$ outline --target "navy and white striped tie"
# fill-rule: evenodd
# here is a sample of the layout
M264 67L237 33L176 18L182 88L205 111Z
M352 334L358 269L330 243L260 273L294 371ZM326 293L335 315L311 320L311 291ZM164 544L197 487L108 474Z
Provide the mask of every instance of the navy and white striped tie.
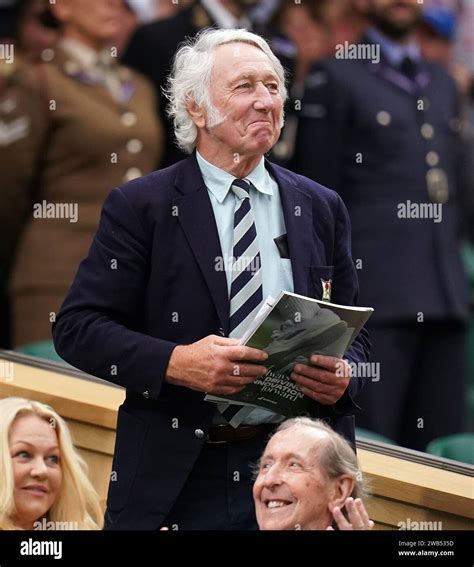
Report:
M234 214L233 262L231 276L229 337L240 338L259 310L263 299L261 260L253 212L250 203L249 192L252 185L244 180L235 179L232 184L231 189L237 198ZM219 410L227 422L236 427L242 422L253 409L252 407L232 405L220 405Z
M253 212L250 203L249 192L251 184L243 180L235 179L231 187L237 199L234 215L233 264L231 277L230 304L230 337L240 338L258 311L263 299L261 260Z

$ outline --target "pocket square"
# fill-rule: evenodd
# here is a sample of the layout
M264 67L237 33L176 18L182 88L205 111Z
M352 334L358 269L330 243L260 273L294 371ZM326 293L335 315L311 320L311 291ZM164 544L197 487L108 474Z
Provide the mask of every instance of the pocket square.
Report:
M290 259L289 249L288 242L288 234L284 234L280 236L273 239L277 247L279 252L280 258L285 259Z

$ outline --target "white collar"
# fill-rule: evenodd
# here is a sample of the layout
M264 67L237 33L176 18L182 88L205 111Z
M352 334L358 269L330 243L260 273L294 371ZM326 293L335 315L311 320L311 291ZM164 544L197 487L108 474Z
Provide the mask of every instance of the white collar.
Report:
M77 40L69 38L65 38L59 41L60 47L69 55L73 57L85 70L92 70L98 65L99 61L107 67L111 67L114 62L114 58L110 55L110 50L106 48L98 52L91 47Z
M229 192L232 182L236 179L235 176L221 169L209 162L196 150L196 157L206 186L213 194L220 204L223 202ZM263 156L258 164L252 172L247 175L244 179L248 181L261 193L269 195L273 195L273 191L271 182L271 178L265 166L265 160Z

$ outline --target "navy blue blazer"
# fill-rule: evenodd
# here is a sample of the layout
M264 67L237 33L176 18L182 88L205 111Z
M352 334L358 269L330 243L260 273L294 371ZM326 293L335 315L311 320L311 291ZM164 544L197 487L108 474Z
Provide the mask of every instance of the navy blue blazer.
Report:
M82 263L53 327L55 347L65 360L82 370L126 388L126 399L119 412L113 467L118 479L110 483L106 519L108 527L122 529L156 529L166 517L192 469L211 425L215 406L203 400L204 393L167 384L164 378L170 355L177 344L191 343L211 334L227 335L229 328L229 304L225 271L215 271L215 258L222 255L212 206L196 160L193 155L178 163L114 189L104 204L99 227L88 256ZM346 209L338 194L310 180L267 162L267 166L279 185L293 271L295 293L322 298L321 278L333 280L332 301L342 304L356 304L358 292L357 277L350 252L350 225ZM353 378L347 391L334 406L324 406L315 402L313 415L326 418L335 429L354 442L354 398L362 385L362 378ZM346 356L355 363L368 360L369 344L367 332L363 329Z

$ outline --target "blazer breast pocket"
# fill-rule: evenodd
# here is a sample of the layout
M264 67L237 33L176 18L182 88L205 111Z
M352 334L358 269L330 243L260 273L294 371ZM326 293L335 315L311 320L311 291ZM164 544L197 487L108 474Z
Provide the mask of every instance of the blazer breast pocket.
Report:
M331 301L331 295L333 283L333 276L334 266L310 266L309 273L308 290L310 296L316 299L321 300Z

